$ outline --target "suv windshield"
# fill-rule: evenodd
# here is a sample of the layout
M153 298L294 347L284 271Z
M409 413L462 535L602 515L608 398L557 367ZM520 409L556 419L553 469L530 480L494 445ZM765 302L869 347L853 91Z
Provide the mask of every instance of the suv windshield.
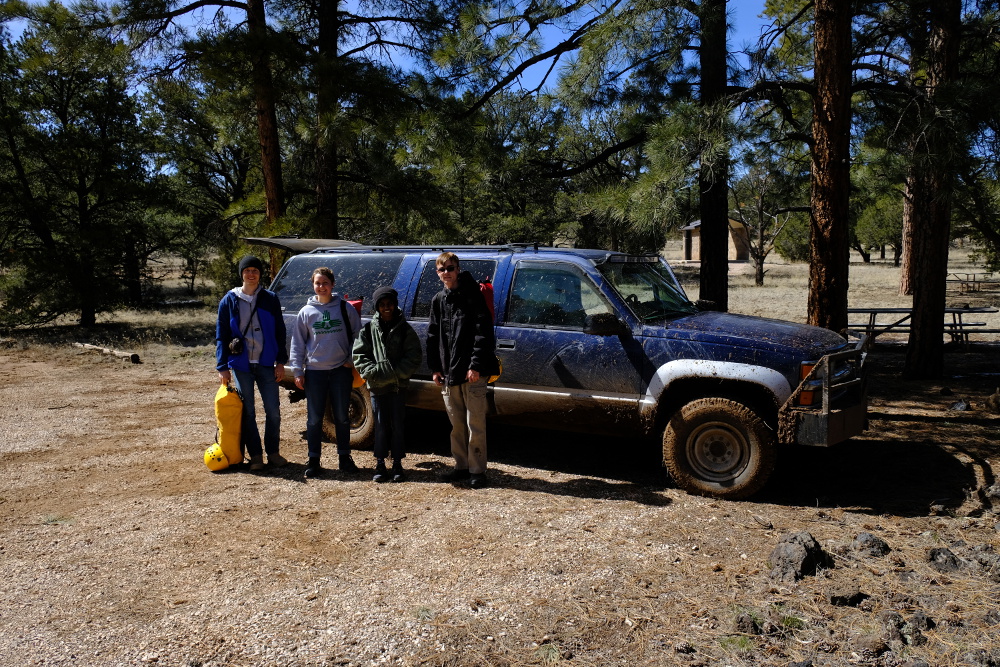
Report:
M617 261L613 258L598 267L605 279L624 301L632 312L642 321L650 321L669 318L697 312L696 306L690 302L678 286L670 270L659 259L631 258L627 261Z

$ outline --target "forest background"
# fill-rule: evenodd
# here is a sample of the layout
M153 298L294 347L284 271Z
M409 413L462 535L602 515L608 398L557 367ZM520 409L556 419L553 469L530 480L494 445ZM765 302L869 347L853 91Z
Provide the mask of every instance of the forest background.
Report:
M81 326L94 325L98 313L155 302L161 295L160 257L181 256L192 292L203 274L226 286L245 237L290 234L380 244L562 243L656 253L672 230L700 219L702 240L700 297L728 309L728 219L747 225L759 281L769 252L810 263L808 322L840 331L846 324L849 253L889 252L902 266L900 292L913 295L913 327L904 371L911 377L939 377L943 367L942 322L949 242L955 237L973 238L987 267L1000 269L1000 235L997 127L1000 120L1000 3L957 0L866 2L767 0L759 40L732 48L725 0L503 0L499 1L141 0L108 3L91 1L0 4L0 326L29 326L78 312Z

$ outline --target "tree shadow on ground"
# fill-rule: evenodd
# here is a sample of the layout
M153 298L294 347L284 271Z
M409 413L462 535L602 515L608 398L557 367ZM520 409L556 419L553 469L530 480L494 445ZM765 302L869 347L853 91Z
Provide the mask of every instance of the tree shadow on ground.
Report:
M629 501L652 506L664 506L671 500L660 492L665 488L666 477L660 462L659 453L648 440L616 438L551 431L507 424L490 420L488 424L488 456L490 463L534 469L524 477L511 470L489 469L491 486L527 491L585 498ZM431 454L450 458L450 425L444 412L409 410L407 414L407 439L409 450L415 453ZM448 463L422 466L434 474L426 481L437 481L438 475L450 469ZM570 480L546 479L546 473L559 473L578 477ZM418 473L412 479L422 482L423 476Z
M776 470L767 486L753 500L784 505L850 508L855 511L874 514L890 514L898 516L926 516L932 512L931 506L942 506L946 509L958 508L966 500L966 489L977 486L975 472L937 443L857 439L829 448L785 448L780 451Z
M786 447L779 450L778 463L768 485L750 501L792 506L851 508L857 512L903 516L926 516L942 506L947 511L959 507L967 499L966 489L976 487L976 472L948 451L948 447L964 451L958 444L927 442L856 439L830 448ZM489 422L489 461L547 472L579 476L571 481L552 482L539 478L537 471L525 477L495 470L490 471L496 485L523 490L581 497L629 500L650 505L662 505L670 502L660 491L672 485L662 465L659 443L652 439L618 438L542 430ZM408 442L415 444L412 451L449 457L448 435L450 427L445 414L410 410L407 415ZM443 464L436 467L435 476L448 468Z
M873 514L887 513L900 516L924 516L939 511L952 511L962 506L979 483L977 473L990 485L994 480L990 461L996 458L994 430L996 416L982 410L983 390L996 384L992 377L998 369L996 350L987 346L975 346L966 351L953 350L946 356L947 376L937 380L903 380L904 348L878 348L869 355L869 429L865 434L830 448L791 447L780 450L778 466L769 484L755 500L790 505L850 508ZM962 398L970 400L974 408L952 409Z

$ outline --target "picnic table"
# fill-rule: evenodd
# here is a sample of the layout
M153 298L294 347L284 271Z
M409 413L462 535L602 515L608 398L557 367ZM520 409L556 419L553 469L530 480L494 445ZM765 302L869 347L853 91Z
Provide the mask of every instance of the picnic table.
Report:
M867 315L867 321L848 323L848 331L867 335L873 343L879 335L887 333L902 333L909 334L912 314L912 308L904 307L873 307L869 308L848 308L848 315ZM1000 333L1000 329L986 329L986 322L965 320L966 315L1000 313L996 307L985 306L983 307L945 307L945 320L942 324L943 333L951 336L952 341L968 346L970 333Z
M993 274L990 272L953 272L948 274L955 277L947 280L948 282L957 283L959 288L959 293L976 292L980 291L984 283L992 283L996 281L990 280Z

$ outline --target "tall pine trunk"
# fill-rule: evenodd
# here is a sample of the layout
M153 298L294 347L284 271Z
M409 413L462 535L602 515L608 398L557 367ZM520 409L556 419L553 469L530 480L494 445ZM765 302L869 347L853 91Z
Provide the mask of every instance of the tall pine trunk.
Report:
M338 106L338 84L336 71L340 28L339 21L339 0L325 0L318 4L318 48L316 68L317 105L316 150L316 213L314 229L318 238L338 238L339 233L338 188L337 178L338 164L337 144L335 138L334 124Z
M707 163L703 159L699 169L700 219L700 299L714 302L717 310L728 311L728 244L729 240L728 207L728 159L722 158ZM704 0L701 4L700 29L700 67L701 103L713 113L725 95L727 86L726 0Z
M812 147L810 265L808 307L808 323L839 332L846 329L849 255L848 217L849 213L851 108L850 103L851 63L851 4L832 0L817 0L815 4L814 53L816 92L813 109L813 143Z
M927 154L916 160L917 176L913 186L921 191L915 192L914 205L926 204L926 214L922 224L915 224L912 231L911 263L920 273L919 279L913 281L913 308L911 331L904 368L905 378L940 378L944 369L942 324L944 315L951 214L954 180L952 160L947 159L956 140L941 119L949 114L939 113L946 103L946 88L956 78L961 19L961 0L931 0L926 91L927 107L934 110L932 123L925 134Z
M912 295L915 276L915 264L911 254L914 244L914 230L923 223L919 220L924 209L914 201L920 194L916 182L920 179L915 162L911 157L911 161L907 168L904 185L903 214L901 237L902 246L900 278L898 293L903 296ZM910 147L911 156L915 155L917 148Z
M280 146L275 105L275 95L269 55L269 39L265 13L264 0L248 0L247 5L248 29L250 41L252 76L266 203L266 214L265 235L277 232L275 222L285 214L285 205ZM275 275L279 265L279 250L270 249L271 276Z
M901 266L899 290L900 295L912 295L918 267L911 256L914 240L914 229L924 223L921 218L926 214L925 203L916 204L916 199L920 197L920 187L915 184L921 177L917 170L917 157L919 153L919 137L922 132L918 128L910 139L908 148L910 159L904 183ZM908 8L909 12L908 19L910 29L907 42L910 52L909 85L915 90L921 87L925 72L928 45L926 24L927 4L921 1L912 3Z

